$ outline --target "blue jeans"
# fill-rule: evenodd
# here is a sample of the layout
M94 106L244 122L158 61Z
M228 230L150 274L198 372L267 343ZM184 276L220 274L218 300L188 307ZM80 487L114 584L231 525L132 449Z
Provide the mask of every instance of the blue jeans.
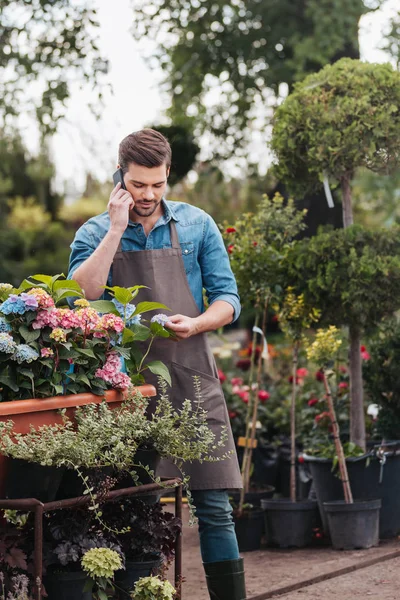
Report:
M229 493L225 490L216 489L214 490L192 490L191 492L196 510L196 514L199 524L199 531L201 552L203 563L217 562L222 561L234 560L239 558L239 552L232 515L232 509L229 500Z

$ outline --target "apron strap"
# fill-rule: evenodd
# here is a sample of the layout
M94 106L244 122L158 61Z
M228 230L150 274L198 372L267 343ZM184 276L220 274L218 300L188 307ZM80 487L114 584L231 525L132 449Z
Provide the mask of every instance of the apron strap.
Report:
M180 250L181 249L177 232L175 223L171 218L170 223L170 235L172 248L178 249ZM122 252L122 236L116 252L116 254Z

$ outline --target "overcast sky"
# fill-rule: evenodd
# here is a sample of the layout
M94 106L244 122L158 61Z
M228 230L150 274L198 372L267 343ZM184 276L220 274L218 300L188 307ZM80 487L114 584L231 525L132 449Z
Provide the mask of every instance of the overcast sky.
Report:
M110 179L116 160L118 143L126 135L160 119L163 108L163 102L159 92L160 72L150 71L143 58L144 54L149 51L149 45L144 41L139 44L133 40L130 30L132 23L131 0L120 0L112 2L108 0L93 0L98 8L98 16L100 23L100 46L104 55L109 61L109 69L108 80L113 89L113 95L107 95L106 104L101 121L96 123L87 106L92 96L88 88L83 91L75 90L70 101L66 119L61 124L52 144L53 158L56 164L57 180L57 187L62 190L66 184L65 190L70 198L77 195L82 189L86 172L93 172L100 180ZM382 32L391 17L398 10L399 0L388 0L381 11L364 16L361 23L360 39L362 59L372 62L384 62L388 58L379 49L382 39ZM114 9L118 3L118 14Z

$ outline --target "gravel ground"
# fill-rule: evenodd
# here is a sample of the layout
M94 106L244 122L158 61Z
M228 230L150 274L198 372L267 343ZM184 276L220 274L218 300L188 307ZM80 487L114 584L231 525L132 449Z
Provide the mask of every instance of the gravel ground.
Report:
M323 546L308 549L284 551L267 549L253 552L243 553L245 563L247 591L249 600L255 596L347 567L382 556L399 549L400 545L398 540L381 543L379 547L367 550L339 552ZM319 599L330 600L347 600L363 598L372 598L378 600L400 600L400 557L386 562L377 564L291 593L279 596L280 600L315 600ZM202 567L197 529L188 525L188 510L185 505L184 510L183 550L183 573L185 580L183 587L183 600L209 600Z

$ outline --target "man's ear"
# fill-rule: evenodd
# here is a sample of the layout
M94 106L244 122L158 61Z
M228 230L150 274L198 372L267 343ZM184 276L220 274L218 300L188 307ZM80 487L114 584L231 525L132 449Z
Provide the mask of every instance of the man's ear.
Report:
M166 174L168 179L170 172L170 167L167 168L167 173Z
M120 169L121 168L119 163L118 165L117 163L117 167L115 168Z

